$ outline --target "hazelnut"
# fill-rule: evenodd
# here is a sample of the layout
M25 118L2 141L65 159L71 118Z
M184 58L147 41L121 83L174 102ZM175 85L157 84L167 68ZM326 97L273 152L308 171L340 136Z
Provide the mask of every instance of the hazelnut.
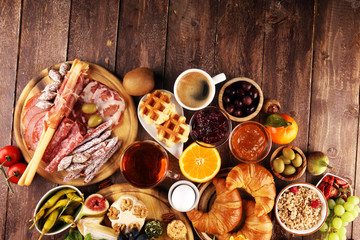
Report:
M279 102L277 100L273 99L266 99L264 102L262 109L263 112L267 114L272 114L277 113L281 110L281 106Z

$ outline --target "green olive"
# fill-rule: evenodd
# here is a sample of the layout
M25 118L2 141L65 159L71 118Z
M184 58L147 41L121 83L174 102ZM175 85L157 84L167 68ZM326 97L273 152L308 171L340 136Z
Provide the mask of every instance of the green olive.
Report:
M297 153L295 154L295 158L296 159L292 160L292 165L295 167L299 167L301 166L303 161L302 162L302 157Z
M287 159L293 160L295 157L295 152L290 148L283 148L282 153Z
M296 172L296 168L294 166L290 165L286 165L283 173L285 175L292 175Z
M279 157L275 159L274 159L272 164L274 169L277 173L282 173L284 171L285 167L284 161L280 158Z
M88 126L91 127L95 127L102 123L103 119L100 115L93 115L89 118L88 122Z
M96 104L92 103L86 103L84 104L83 104L81 109L83 113L90 114L92 114L96 112L97 110L98 109Z
M280 155L282 156L278 156L284 161L284 164L288 165L286 164L291 164L291 160L287 158L283 155Z

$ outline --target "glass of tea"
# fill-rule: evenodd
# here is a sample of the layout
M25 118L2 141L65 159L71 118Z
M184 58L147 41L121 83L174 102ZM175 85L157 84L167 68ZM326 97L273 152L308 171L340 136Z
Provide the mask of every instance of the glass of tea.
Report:
M141 188L152 188L156 186L160 183L167 177L175 179L179 179L180 175L169 170L169 159L166 150L159 144L153 141L149 140L145 140L143 141L137 141L128 146L124 151L121 157L120 170L124 178L131 184L136 187Z

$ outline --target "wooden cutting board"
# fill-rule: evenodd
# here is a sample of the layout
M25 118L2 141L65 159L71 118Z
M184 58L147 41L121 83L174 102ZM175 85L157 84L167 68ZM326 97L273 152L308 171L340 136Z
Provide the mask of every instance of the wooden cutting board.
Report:
M122 195L130 195L134 196L143 201L148 209L148 215L147 219L156 219L162 221L162 216L163 214L171 212L175 214L175 219L182 220L185 224L187 228L187 234L185 240L193 240L194 238L190 222L188 220L185 214L172 209L165 195L155 189L142 189L136 188L126 183L121 184L116 184L108 187L97 192L102 195L109 201L110 205L115 201ZM164 239L170 239L166 233L166 225L163 225L164 229L163 233L159 240Z
M107 178L120 168L120 157L123 150L136 139L138 126L136 111L132 98L127 94L119 79L103 67L89 63L90 68L88 77L94 80L101 82L119 93L121 97L125 100L126 108L120 123L113 131L112 136L117 136L122 143L121 147L111 158L108 162L104 164L91 182L87 184L83 184L83 177L65 183L70 185L79 186L94 184ZM15 108L14 127L15 137L17 144L21 151L26 161L30 162L34 152L27 149L23 136L24 132L24 128L21 121L23 114L25 103L35 94L44 89L46 85L52 82L48 75L50 67L41 71L39 75L31 80L24 89L21 94ZM38 174L55 183L64 184L63 180L67 173L66 171L49 173L44 168L48 165L44 162L41 162L37 171ZM59 69L61 63L60 63L53 66L54 69Z

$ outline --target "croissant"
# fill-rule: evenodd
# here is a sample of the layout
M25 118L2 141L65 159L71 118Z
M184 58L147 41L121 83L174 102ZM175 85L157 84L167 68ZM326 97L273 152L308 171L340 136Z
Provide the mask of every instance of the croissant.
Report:
M274 205L274 200L276 196L276 190L274 180L272 174L266 169L260 165L256 164L239 164L232 169L229 173L226 179L226 186L229 191L233 190L237 188L242 188L250 194L255 198L255 215L260 216L269 213L272 209Z
M216 189L216 198L209 212L205 213L201 211L195 210L188 211L186 214L192 223L195 228L202 232L205 232L209 234L223 234L230 231L239 223L241 219L242 209L242 203L241 198L239 192L235 189L228 191L226 188L225 179L214 178L213 183Z
M270 217L266 214L259 217L255 213L255 202L248 200L243 200L243 206L245 217L245 222L241 230L235 233L226 233L223 235L219 235L218 238L220 240L229 240L231 236L235 237L240 235L244 236L247 240L270 240L272 233L272 228L273 226ZM239 239L244 239L243 237Z

